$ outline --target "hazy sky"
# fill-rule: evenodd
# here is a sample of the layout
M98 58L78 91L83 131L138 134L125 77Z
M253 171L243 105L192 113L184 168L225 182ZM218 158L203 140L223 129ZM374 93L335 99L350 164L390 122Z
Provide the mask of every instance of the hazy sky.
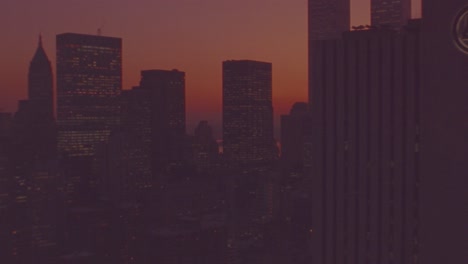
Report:
M218 124L221 118L221 64L223 60L234 59L249 59L273 62L273 97L276 116L287 113L294 102L307 100L307 0L117 0L0 0L0 31L2 35L0 43L0 111L15 111L18 100L26 97L28 67L37 46L37 35L42 32L44 47L53 65L55 74L55 35L66 32L96 34L98 28L102 28L102 35L119 37L123 37L123 89L138 85L140 77L140 70L149 69L178 69L186 72L186 93L188 128L190 133L194 123L202 118ZM352 0L352 25L369 24L370 0ZM416 0L413 16L420 16L420 0Z

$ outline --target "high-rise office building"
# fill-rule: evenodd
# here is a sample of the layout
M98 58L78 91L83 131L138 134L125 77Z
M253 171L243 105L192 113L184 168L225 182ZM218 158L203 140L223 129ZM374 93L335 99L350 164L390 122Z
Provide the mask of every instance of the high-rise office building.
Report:
M204 170L209 171L211 165L214 164L219 154L218 145L214 138L211 126L209 125L207 121L200 121L194 132L194 136L192 142L192 156L194 164L198 170Z
M468 2L464 0L439 1L435 0L423 0L422 50L422 85L424 89L422 95L422 107L423 111L421 148L422 152L422 169L421 174L423 178L421 202L422 206L421 255L421 263L427 264L446 263L468 263L468 255L466 251L468 244L468 206L467 201L468 179L467 175L468 169L468 124L467 120L468 108Z
M315 83L319 77L315 76L322 66L318 60L320 50L316 46L317 41L329 39L337 39L341 38L343 32L350 30L350 0L308 0L308 41L309 89L309 103L311 102L313 95L313 87L319 85Z
M418 264L420 245L419 240L421 224L419 196L422 176L420 169L421 114L420 105L421 96L420 57L420 21L412 21L401 31L386 29L375 29L346 32L341 40L326 40L318 43L320 67L316 75L312 104L314 142L313 195L312 249L315 253L314 263L346 263L350 264L381 263Z
M408 23L408 21L411 17L411 0L391 0L393 1L385 0L371 0L371 26L388 26L398 28Z
M121 129L114 131L111 135L108 144L104 144L98 151L96 162L97 168L102 176L102 186L104 195L115 201L131 201L136 199L140 195L145 195L145 190L149 190L153 185L151 162L152 147L151 108L152 104L151 99L151 90L138 87L134 87L130 90L122 90L121 99L122 122Z
M36 102L38 109L34 109L44 118L52 120L53 118L54 105L53 100L53 75L52 71L51 64L46 54L42 44L42 38L40 35L38 47L30 64L28 78L28 99Z
M19 101L18 110L15 114L12 124L11 146L9 156L12 167L11 195L13 203L11 214L13 219L22 219L11 223L11 227L14 232L11 237L12 244L11 255L17 261L27 260L32 254L40 262L45 262L52 257L56 245L54 223L54 218L57 206L53 205L56 200L54 185L56 177L55 171L50 170L49 165L56 155L56 133L53 112L53 89L51 65L43 48L41 37L38 46L30 65L28 77L28 99Z
M150 91L151 109L151 127L152 155L153 171L166 171L171 167L180 165L184 158L185 152L186 134L185 93L185 73L177 70L146 70L141 72L140 90L141 89Z
M298 102L293 105L289 115L281 115L281 160L285 169L289 171L302 172L304 171L304 167L309 166L310 162L311 148L310 136L312 133L312 122L308 103L302 102Z
M333 39L341 37L342 33L350 29L350 0L308 0L308 12L309 34L309 40Z
M272 161L277 155L276 147L273 134L272 80L272 63L244 60L231 60L223 62L223 154L231 161L243 163L259 163Z
M112 129L119 125L119 111L118 96L120 95L122 78L122 40L118 38L70 33L65 33L56 36L57 59L57 114L58 136L58 148L60 153L70 156L90 156L94 154L96 145L107 140Z

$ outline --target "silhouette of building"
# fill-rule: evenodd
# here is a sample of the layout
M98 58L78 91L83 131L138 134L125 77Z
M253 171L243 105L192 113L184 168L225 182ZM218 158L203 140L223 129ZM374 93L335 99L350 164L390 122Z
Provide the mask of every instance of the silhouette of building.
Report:
M102 176L102 194L113 201L135 201L140 195L144 195L153 185L152 170L151 164L152 158L152 134L151 119L152 113L151 90L138 87L134 87L130 90L123 90L120 98L121 106L121 120L122 124L120 128L113 131L110 136L108 143L100 146L95 159L97 174Z
M312 237L315 263L418 263L419 251L420 216L419 189L421 185L420 160L420 102L421 98L420 69L420 21L415 20L402 30L376 29L346 32L341 40L326 40L316 43L320 55L317 59L322 67L316 69L312 101L313 129L314 136L313 207Z
M468 124L467 120L468 112L468 76L466 72L468 67L468 3L464 0L455 0L444 2L433 0L423 0L422 47L422 76L422 111L421 158L422 168L420 174L422 179L421 188L421 202L422 206L421 217L422 226L421 235L421 256L420 263L428 264L443 263L468 263L468 255L465 250L468 244L468 229L466 228L468 220L468 207L467 200L468 180L466 176L468 171Z
M394 0L390 1L386 0L371 0L371 26L389 26L395 28L399 28L407 24L409 19L411 19L411 0Z
M289 115L281 115L281 160L285 169L289 171L304 172L304 167L310 167L311 159L311 136L312 132L311 127L312 122L308 103L302 102L298 102L293 105Z
M107 140L111 130L118 126L120 114L118 100L121 91L122 73L122 40L118 38L70 33L58 34L56 38L57 59L57 114L58 136L58 148L61 155L65 154L69 156L92 156L95 152L96 145Z
M51 260L56 244L56 239L53 219L55 215L56 206L52 206L55 201L55 190L53 186L57 174L49 170L48 165L55 157L56 149L56 136L53 112L53 99L52 72L50 63L39 39L39 45L30 65L28 77L28 99L19 101L18 110L15 114L11 124L10 150L8 154L11 175L10 186L10 195L12 203L10 214L15 221L11 221L11 256L13 262L28 261L32 255L40 262Z
M350 29L350 0L308 0L308 7L309 41L314 40L329 39L340 38L342 33Z
M200 121L198 125L195 129L194 134L192 145L194 163L198 170L205 171L209 170L210 166L215 164L219 155L218 146L216 141L213 136L213 132L211 127L207 121Z
M38 109L34 109L42 116L44 116L43 119L47 119L52 120L54 111L53 88L53 75L52 71L51 64L43 48L42 42L42 38L40 35L38 47L30 64L28 78L28 96L29 100L35 101Z
M320 85L315 82L320 76L315 76L318 72L320 67L322 67L321 63L318 59L321 55L319 54L320 49L315 47L320 40L333 39L337 39L341 38L343 32L350 30L350 0L308 0L308 50L309 88L308 92L309 104L312 100L314 87Z
M151 101L151 138L152 160L153 172L169 172L171 168L179 166L184 161L186 153L186 133L185 96L185 73L177 70L146 70L141 72L140 89L149 90Z
M272 80L272 67L271 63L246 60L232 60L223 62L223 154L231 161L243 163L262 163L269 162L276 158L277 152L273 134Z

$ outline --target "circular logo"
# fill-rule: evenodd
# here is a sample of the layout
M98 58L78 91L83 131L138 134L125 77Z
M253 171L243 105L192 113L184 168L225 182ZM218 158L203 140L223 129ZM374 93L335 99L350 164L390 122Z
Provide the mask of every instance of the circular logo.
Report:
M465 53L468 54L468 6L460 11L455 20L453 31L455 42L458 48Z

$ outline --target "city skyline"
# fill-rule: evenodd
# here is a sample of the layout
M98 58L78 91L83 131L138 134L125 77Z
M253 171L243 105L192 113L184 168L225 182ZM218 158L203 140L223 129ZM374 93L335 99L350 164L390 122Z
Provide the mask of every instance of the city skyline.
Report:
M8 52L0 81L0 262L15 264L44 263L56 264L91 263L277 264L431 264L468 262L466 223L468 135L468 88L468 4L467 0L423 0L423 18L408 15L410 0L369 0L365 18L353 11L361 0L302 0L305 21L293 12L300 1L270 0L229 1L219 0L149 0L123 1L95 0L93 9L89 0L70 0L67 6L57 0L45 0L40 4L7 1L7 7L22 7L41 15L42 21L29 28L50 23L53 33L37 34L35 42L24 41L0 50ZM22 59L21 47L35 44L36 48L23 67L27 67L25 97L11 98L5 81L14 80ZM93 32L81 31L93 22L93 14L104 22ZM105 19L111 17L120 24L107 32ZM26 17L14 28L19 31L36 17ZM139 71L139 79L135 81L127 71ZM5 29L7 47L11 32ZM13 99L17 107L5 108ZM293 27L298 20L305 25Z
M273 74L273 100L275 111L275 127L279 128L279 115L288 113L291 105L297 101L307 100L307 1L290 3L289 1L268 1L268 8L264 8L264 0L227 2L221 1L203 1L199 3L180 1L149 3L142 1L134 8L127 8L124 1L113 2L111 7L106 0L94 3L84 1L65 4L52 0L45 3L27 3L7 2L0 12L6 23L1 26L5 38L4 42L5 48L0 52L5 59L0 66L6 74L0 80L1 93L0 104L2 111L14 112L17 107L17 101L26 97L26 87L27 65L36 47L37 37L42 32L45 51L51 61L55 73L55 35L67 32L96 34L99 27L103 35L123 38L123 89L127 90L138 84L140 70L153 68L166 69L183 69L187 74L187 123L188 131L192 131L200 119L206 119L214 125L215 135L219 138L221 131L221 62L230 59L249 59L269 61L276 65ZM351 25L370 24L370 1L353 0L351 4ZM154 10L153 18L140 18L139 13L144 13ZM420 8L413 8L413 17L419 17ZM9 30L8 25L15 24L16 31ZM242 19L248 23L236 23L237 19ZM412 5L420 6L417 1ZM48 19L43 19L44 13Z

